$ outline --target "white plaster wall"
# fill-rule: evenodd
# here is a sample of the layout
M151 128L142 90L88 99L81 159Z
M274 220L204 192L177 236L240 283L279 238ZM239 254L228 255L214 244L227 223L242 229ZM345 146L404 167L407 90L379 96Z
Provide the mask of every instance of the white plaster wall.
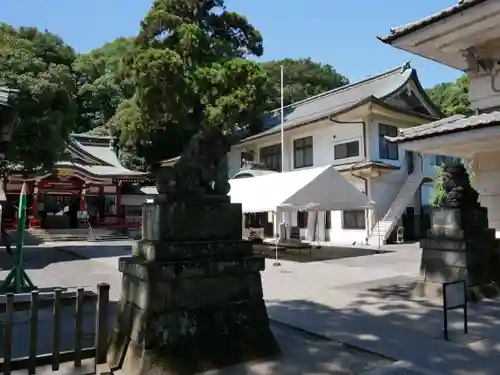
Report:
M497 234L497 238L500 237L500 162L500 149L499 151L477 154L475 155L473 168L475 172L475 186L479 193L479 200L481 204L488 209L489 227L495 229Z
M494 92L491 87L491 80L489 76L484 74L477 76L474 74L469 74L469 99L471 103L471 107L474 109L478 109L480 110L500 106L500 92ZM497 77L495 80L495 84L497 88L500 88L500 78Z
M342 210L330 211L331 217L331 228L329 231L329 237L330 241L335 243L342 244L352 244L353 242L360 243L364 243L367 236L367 230L365 229L355 230L342 228ZM360 190L365 190L364 182L359 179L346 178L350 182Z
M313 136L313 167L329 165L341 165L350 163L359 162L365 159L363 143L363 126L361 122L357 123L339 124L327 120L285 132L284 136L285 142L285 156L284 171L293 170L293 140L307 136ZM369 192L370 198L377 202L379 208L378 212L379 216L383 216L389 207L407 177L405 158L405 151L400 148L398 161L385 160L381 161L403 167L400 170L371 179L369 183ZM331 216L331 228L328 233L329 241L345 244L356 242L363 243L366 237L366 230L346 230L342 228L342 211L332 211ZM245 148L255 150L255 158L259 161L259 149L280 142L280 133L242 145L233 146L228 156L228 163L231 177L240 170L240 155ZM360 155L354 158L334 160L334 144L347 142L352 140L360 140ZM367 140L371 143L366 147L370 154L366 159L379 160L378 121L371 121L367 127ZM311 239L314 232L312 216L316 213L311 213L308 228L301 229L301 237ZM297 226L297 212L290 212L285 215L285 223L290 226ZM434 167L429 166L429 158L427 158L427 168L424 161L424 175L434 176ZM364 182L355 178L347 179L364 192ZM322 226L320 236L324 239L326 232L324 228L324 213L320 213L321 217L318 221ZM426 192L422 196L422 203L427 204ZM398 125L384 120L383 124ZM283 216L278 216L280 223Z
M317 123L284 132L284 142L285 146L284 159L284 171L289 171L294 170L294 163L293 140L309 136L313 136L313 167L332 165L339 165L361 161L365 158L363 148L363 128L361 123L337 124L328 120L324 120ZM255 158L259 161L259 152L260 148L279 143L281 139L280 134L265 137L243 145L234 145L228 155L228 161L229 175L231 177L239 171L241 152L246 149L251 149L255 150ZM360 144L360 155L356 157L337 160L334 159L334 144L347 142L355 140L359 140Z

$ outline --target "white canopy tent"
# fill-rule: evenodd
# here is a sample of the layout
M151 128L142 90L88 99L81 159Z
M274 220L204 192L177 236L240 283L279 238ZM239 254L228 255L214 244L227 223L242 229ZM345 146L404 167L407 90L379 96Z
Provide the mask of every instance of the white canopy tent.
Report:
M281 173L275 173L248 178L234 179L230 180L231 188L229 194L232 203L241 203L243 213L286 211L303 211L318 210L322 211L339 210L368 209L374 207L374 202L370 201L368 197L341 175L333 165Z

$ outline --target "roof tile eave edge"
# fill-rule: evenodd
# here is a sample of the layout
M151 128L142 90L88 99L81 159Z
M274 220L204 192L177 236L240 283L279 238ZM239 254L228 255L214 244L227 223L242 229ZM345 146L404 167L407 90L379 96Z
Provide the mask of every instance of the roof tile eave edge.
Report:
M314 119L310 120L306 120L290 126L286 126L284 122L283 131L286 132L318 121L330 118L335 115L339 115L354 109L368 102L374 98L377 99L371 95L367 97L352 104L351 106L337 110L338 111L333 110L333 111ZM238 144L242 144L269 136L275 135L280 132L281 125L278 125L261 133L256 134L240 141ZM270 130L274 130L271 133ZM263 134L267 132L270 133Z
M471 0L456 4L456 5L443 10L435 14L410 23L397 27L393 33L376 37L377 39L386 44L390 44L396 40L440 21L461 12L490 0Z
M400 144L408 142L419 141L430 138L458 133L470 131L475 130L479 130L490 127L500 126L500 121L494 121L490 123L479 124L475 126L467 126L430 133L424 134L418 136L406 138L394 137L384 137L391 142L395 143Z
M285 109L319 99L325 96L338 93L347 89L351 89L363 84L365 84L371 81L383 78L383 77L397 73L401 70L401 64L399 66L392 68L378 74L370 76L355 82L342 86L335 88L302 100L284 106L284 110ZM263 115L271 114L275 112L279 112L281 108L276 108L264 113Z

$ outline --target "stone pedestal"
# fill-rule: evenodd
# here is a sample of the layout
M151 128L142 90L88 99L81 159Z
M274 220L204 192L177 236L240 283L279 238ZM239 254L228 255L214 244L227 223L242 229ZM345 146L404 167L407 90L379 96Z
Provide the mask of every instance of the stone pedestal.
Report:
M230 204L227 197L201 202L158 200L145 205L143 211L143 237L134 247L132 257L120 258L119 269L123 273L122 292L108 355L108 363L112 369L121 368L123 373L132 375L147 374L181 375L194 374L205 370L277 355L281 352L271 331L263 298L260 271L264 270L264 259L253 255L251 242L241 240L242 216L240 205Z
M442 296L442 283L466 279L469 290L469 296L472 301L497 294L497 289L494 282L497 268L495 230L488 228L487 209L476 204L466 207L448 208L442 207L433 209L431 216L431 229L427 232L427 237L419 242L422 249L421 274L423 281L419 283L415 291L417 296L434 298Z

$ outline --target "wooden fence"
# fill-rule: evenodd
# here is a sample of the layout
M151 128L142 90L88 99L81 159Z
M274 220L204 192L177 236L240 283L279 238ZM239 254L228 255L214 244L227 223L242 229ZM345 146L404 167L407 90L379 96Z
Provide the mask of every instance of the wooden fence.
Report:
M108 326L109 312L109 285L103 283L98 285L97 297L94 293L85 292L83 288L78 288L76 292L64 292L59 287L51 293L40 293L36 290L31 292L30 301L15 301L15 296L12 292L6 295L5 301L0 312L5 314L4 325L4 357L0 363L3 374L9 375L12 370L27 369L29 374L35 374L38 366L52 365L52 371L58 371L61 362L68 362L73 361L75 367L80 367L83 359L95 358L95 369L106 362L106 356L109 330ZM19 339L29 341L29 356L22 358L12 358L12 348L14 329L14 312L24 310L29 310L28 329L28 337ZM37 354L39 324L38 318L40 309L52 306L53 319L52 352L47 354ZM62 315L62 307L69 304L75 307L73 315L74 319L74 350L66 351L61 351L60 347ZM93 346L83 348L83 339L84 301L90 300L96 301L95 333Z

